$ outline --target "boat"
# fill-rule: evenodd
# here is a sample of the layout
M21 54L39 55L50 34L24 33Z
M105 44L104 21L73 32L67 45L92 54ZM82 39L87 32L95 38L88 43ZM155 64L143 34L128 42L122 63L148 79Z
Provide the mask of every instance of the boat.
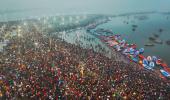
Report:
M170 78L170 74L166 71L162 69L159 71L163 74L162 75L168 78Z
M117 50L116 51L120 52L124 55L131 61L140 65L141 65L141 67L146 69L147 70L151 71L155 71L155 70L160 72L161 73L163 78L167 78L170 77L170 69L166 63L161 59L155 56L149 56L145 57L143 54L144 52L144 48L142 48L138 50L137 51L136 44L130 44L126 43L126 41L122 39L120 35L114 35L112 36L100 36L100 37L102 41L103 42L113 49ZM154 46L154 44L149 42L148 43L144 45L147 46ZM121 45L124 44L123 46Z
M157 34L153 34L155 38L158 38L160 36Z
M156 38L154 37L149 37L150 42L151 41L155 41Z
M155 43L159 44L163 44L163 41L157 38L153 37L149 37L149 40Z
M155 39L154 42L159 44L163 44L163 41L159 39Z
M132 27L137 28L139 26L137 25L132 25Z
M132 31L135 31L137 29L133 28Z
M162 32L163 30L164 29L159 29L159 32Z
M154 46L154 44L150 43L148 43L143 46Z
M170 45L170 40L167 40L166 43L168 45Z

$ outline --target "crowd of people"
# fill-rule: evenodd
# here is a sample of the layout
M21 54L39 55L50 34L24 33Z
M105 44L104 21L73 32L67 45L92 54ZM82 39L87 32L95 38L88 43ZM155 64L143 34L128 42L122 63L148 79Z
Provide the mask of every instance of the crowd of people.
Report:
M96 52L92 49L84 49L79 46L73 44L67 43L63 41L56 36L52 36L46 35L40 32L37 27L31 27L31 32L23 32L17 36L12 36L9 40L8 44L0 54L0 99L5 100L16 100L21 99L25 100L29 99L38 100L36 99L63 100L118 100L122 99L127 100L131 99L133 100L137 99L154 100L159 99L164 100L168 100L170 97L170 84L163 81L158 77L146 70L141 69L136 65L124 63L123 61L116 61Z

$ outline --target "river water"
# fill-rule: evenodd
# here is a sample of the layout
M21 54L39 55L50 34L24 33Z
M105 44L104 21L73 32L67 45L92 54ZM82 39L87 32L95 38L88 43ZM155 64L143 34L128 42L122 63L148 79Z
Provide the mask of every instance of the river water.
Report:
M148 55L153 56L153 55L157 56L161 58L167 63L170 65L170 46L165 43L167 42L165 41L170 40L170 15L160 14L156 13L158 14L137 15L123 16L119 16L112 18L112 20L107 23L99 25L97 28L101 28L113 30L114 34L121 34L125 40L129 43L133 43L137 44L138 48L144 47L145 48L145 52L144 55ZM149 37L153 36L153 34L157 34L159 35L159 39L163 41L163 44L158 44L154 43L155 46L149 47L143 46L149 42ZM132 30L133 28L132 24L133 25L137 25L137 28L136 26L135 31ZM146 18L140 19L140 18L144 16ZM162 29L163 31L161 32L158 30Z
M170 15L160 14L161 13L156 13L154 14L141 14L135 15L121 16L113 17L112 20L107 23L97 26L97 28L101 28L108 29L112 30L115 34L122 34L123 38L128 42L137 44L138 48L144 47L145 49L145 54L143 55L149 55L153 56L154 55L159 57L166 61L170 66L170 46L168 46L165 42L168 40L170 40ZM5 21L16 20L21 18L28 18L28 16L26 17L26 15L30 15L32 14L17 14L13 13L9 15L7 14L2 16L1 14L0 19L0 21ZM159 34L159 39L163 40L163 44L155 44L155 46L151 47L147 47L143 46L150 40L148 38L154 34ZM139 19L140 16L147 16L147 18L142 20ZM137 28L136 26L135 31L132 31L132 25L137 25ZM162 33L158 31L161 29L163 29ZM20 17L13 17L17 15ZM86 33L85 37L87 35ZM76 39L71 39L74 40ZM41 17L40 15L39 17ZM74 35L73 37L75 37ZM38 14L37 15L38 17Z

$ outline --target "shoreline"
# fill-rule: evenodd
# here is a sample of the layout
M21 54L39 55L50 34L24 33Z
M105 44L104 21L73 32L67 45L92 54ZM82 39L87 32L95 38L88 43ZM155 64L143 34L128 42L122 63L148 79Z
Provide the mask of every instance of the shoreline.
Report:
M119 59L116 61L123 61L123 62L128 64L132 64L132 66L134 66L136 68L140 70L146 70L152 74L156 77L159 77L161 80L165 77L158 71L160 70L148 70L144 68L143 67L143 66L135 62L131 61L124 55L120 52L117 51L109 46L104 42L102 40L100 37L100 35L97 35L90 31L88 31L90 35L91 34L97 38L106 46L110 49L112 50L112 55L114 55L114 59ZM166 79L164 80L162 80L170 83L170 80ZM93 30L95 29L90 29ZM101 25L100 23L99 25ZM168 67L169 69L169 66Z
M158 98L162 93L161 97L165 99L169 98L170 95L168 89L170 85L163 81L158 77L146 70L140 70L133 62L128 64L121 61L115 61L120 59L125 60L118 52L112 51L114 55L110 58L99 52L95 52L93 48L82 48L81 43L78 45L76 45L77 41L73 44L69 43L58 37L58 33L48 33L42 32L41 27L39 23L35 23L36 25L28 23L32 25L24 26L19 27L19 33L9 38L9 42L4 49L5 52L0 53L0 66L0 88L2 85L2 90L0 90L0 98L5 99L46 99L71 99L75 100L88 99L118 99L116 98L122 99L125 97L128 99L132 99L136 98L143 99ZM97 43L92 38L93 35L85 31L85 36L86 44ZM75 32L73 32L74 36L68 33L68 38L72 38L76 40ZM103 46L93 47L96 48L103 48ZM94 37L96 40L101 41L98 38ZM152 93L157 93L156 96ZM114 59L115 56L119 58Z

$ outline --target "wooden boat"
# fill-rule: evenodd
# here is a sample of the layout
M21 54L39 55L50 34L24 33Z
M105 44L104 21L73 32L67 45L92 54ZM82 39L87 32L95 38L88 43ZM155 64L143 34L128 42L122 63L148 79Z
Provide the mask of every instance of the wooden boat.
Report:
M168 45L170 45L170 40L167 40L166 43Z
M149 37L150 42L151 41L155 41L156 38L154 37Z
M137 25L132 25L132 27L137 28L139 26Z
M158 38L160 36L157 34L153 34L155 38Z
M155 45L151 43L147 43L147 44L144 45L146 46L153 46Z
M160 44L163 44L163 41L159 39L157 39L153 42Z

